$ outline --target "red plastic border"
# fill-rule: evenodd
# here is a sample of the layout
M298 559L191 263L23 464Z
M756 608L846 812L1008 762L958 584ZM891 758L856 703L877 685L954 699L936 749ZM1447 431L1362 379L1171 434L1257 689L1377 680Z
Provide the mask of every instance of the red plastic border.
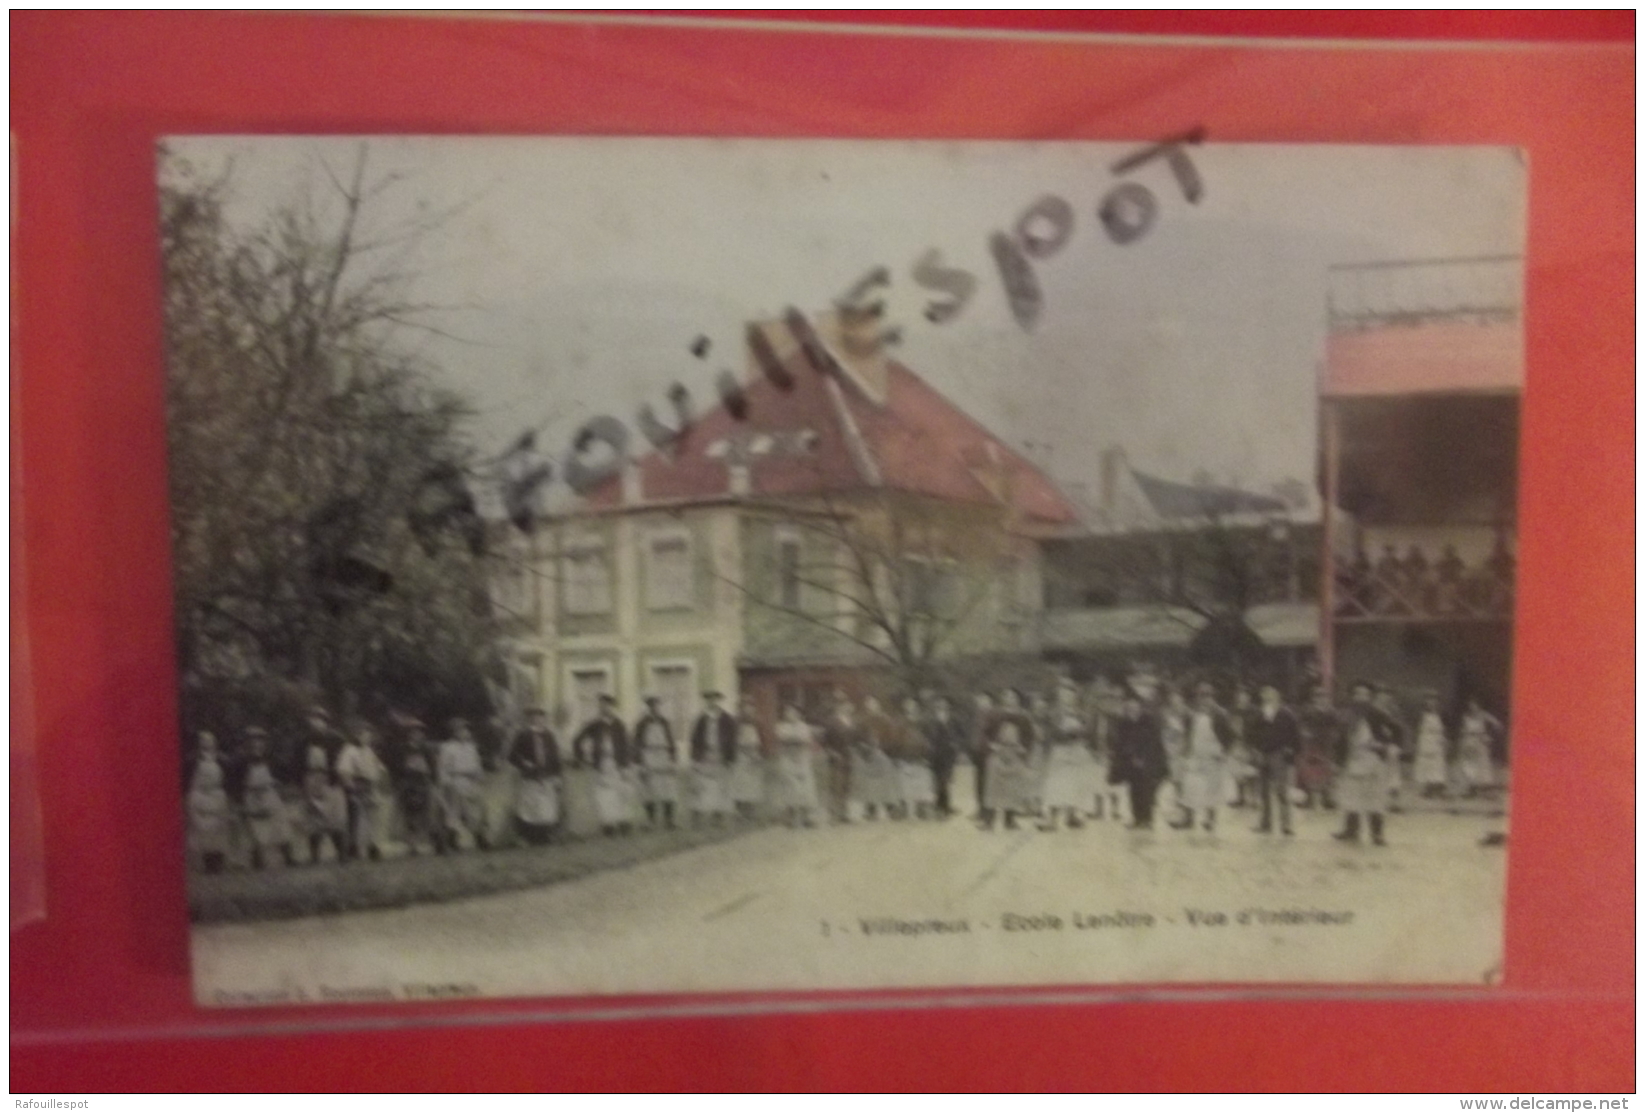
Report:
M1632 1090L1633 1083L1633 253L1633 54L1606 13L1359 13L1084 13L1092 31L1297 37L1606 38L1614 45L1331 49L1298 43L1254 51L1219 43L1106 47L1036 38L831 34L483 19L223 14L13 14L13 122L18 147L17 344L26 594L46 828L49 919L12 937L13 1090L551 1088L920 1088ZM1532 167L1515 769L1506 986L1474 997L1176 999L1166 1002L911 1010L893 993L874 1011L530 1024L491 1004L438 1011L496 1024L246 1036L233 1027L361 1022L373 1013L197 1012L189 1001L176 773L152 143L159 134L194 131L704 134L1148 139L1195 123L1223 141L1521 144ZM1046 30L1044 13L1012 13L1013 27ZM206 1044L179 1029L224 1028ZM932 13L872 13L904 23ZM983 17L944 12L966 28Z

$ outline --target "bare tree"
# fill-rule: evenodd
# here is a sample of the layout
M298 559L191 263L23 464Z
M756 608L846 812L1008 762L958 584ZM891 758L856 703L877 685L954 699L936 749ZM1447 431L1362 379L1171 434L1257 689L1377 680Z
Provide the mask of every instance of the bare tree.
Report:
M1252 609L1262 604L1298 600L1310 589L1316 578L1299 552L1300 527L1283 515L1231 514L1209 505L1195 515L1180 516L1152 528L1109 536L1092 547L1092 578L1103 584L1115 602L1147 607L1193 631L1192 651L1205 662L1242 673L1264 644L1249 622Z
M447 334L436 305L417 296L416 253L452 209L392 216L391 193L407 184L393 174L372 174L365 144L344 170L317 159L308 186L252 221L231 220L233 174L208 179L169 153L162 160L161 215L165 274L169 439L178 640L187 714L209 688L253 692L266 704L311 697L342 707L358 697L388 700L409 689L459 699L458 690L481 688L466 678L490 653L492 625L484 589L484 533L468 483L473 455L462 434L467 411L462 399L432 387L433 369L408 339L413 332Z
M1012 565L1012 541L1005 507L951 504L895 491L872 489L853 493L755 504L755 519L791 531L802 542L777 556L767 573L750 582L742 577L722 577L759 609L821 632L823 644L854 652L893 671L907 688L928 684L946 663L967 650L966 632L992 619L985 606Z

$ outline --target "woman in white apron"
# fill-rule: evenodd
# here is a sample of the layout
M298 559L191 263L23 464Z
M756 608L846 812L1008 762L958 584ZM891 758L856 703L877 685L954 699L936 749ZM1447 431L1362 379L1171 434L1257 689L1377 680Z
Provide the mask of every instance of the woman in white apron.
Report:
M304 784L304 815L308 838L311 863L319 863L326 842L332 843L336 860L340 862L348 857L348 805L344 790L337 784L325 746L315 742L307 748Z
M1095 820L1129 821L1126 805L1128 795L1125 774L1112 758L1114 723L1121 717L1123 705L1122 690L1104 677L1097 676L1086 699L1082 702L1070 681L1059 686L1059 710L1074 709L1077 714L1082 712L1094 761L1092 799L1088 817Z
M1492 736L1502 730L1501 722L1484 710L1477 700L1470 700L1460 726L1457 751L1457 778L1466 795L1474 797L1481 789L1495 788L1495 777L1490 748Z
M1346 756L1339 784L1338 803L1345 816L1344 829L1333 836L1341 841L1358 842L1361 814L1367 816L1372 842L1379 846L1384 845L1384 818L1398 778L1397 724L1371 702L1372 693L1369 684L1354 685L1345 725Z
M611 835L629 833L634 817L635 793L626 768L616 753L609 749L600 755L595 766L594 803L604 834Z
M465 835L480 849L490 849L485 830L485 809L481 783L484 771L479 752L467 722L454 718L449 725L453 736L439 745L436 770L438 793L445 830L443 834L445 845L454 851L462 849Z
M1233 737L1228 749L1225 766L1224 803L1232 807L1245 807L1257 798L1256 783L1259 770L1257 762L1246 739L1246 729L1254 710L1251 692L1241 685L1236 690L1232 709L1229 713L1228 720Z
M862 743L853 757L851 771L851 793L861 807L864 819L875 820L882 808L889 819L902 801L901 783L894 761L885 749L891 730L890 719L883 713L876 697L864 698Z
M897 767L902 800L918 818L925 819L934 814L937 799L928 743L922 729L924 717L918 700L911 697L902 702L902 718L897 724L899 737L894 756Z
M989 746L985 793L987 816L986 827L991 830L995 816L1003 814L1005 829L1017 829L1017 815L1029 812L1034 807L1035 773L1029 761L1029 748L1024 742L1028 734L1023 725L1024 716L1019 713L1003 714L995 725Z
M375 860L381 858L385 839L384 824L388 810L385 797L389 773L375 750L376 734L368 724L358 723L352 726L350 739L338 754L336 774L347 797L351 857L357 858L363 855Z
M242 807L251 841L251 863L254 869L263 869L270 851L278 849L287 866L296 864L292 846L293 832L286 805L267 759L267 735L262 728L253 726L246 731L250 752L243 788Z
M777 748L776 766L778 791L775 798L789 826L815 826L820 803L816 780L816 731L804 719L795 705L785 705L775 733Z
M736 719L722 707L723 693L711 689L701 694L705 705L692 726L689 757L691 762L690 797L693 825L705 821L720 824L732 809L729 788L730 767L736 760L738 725Z
M1425 698L1425 703L1418 722L1415 745L1414 779L1423 798L1443 797L1448 784L1447 753L1448 745L1437 694L1430 693Z
M1065 818L1067 828L1076 829L1083 827L1082 813L1096 797L1101 787L1096 760L1091 751L1085 725L1077 710L1077 693L1071 688L1059 689L1059 705L1052 714L1050 746L1046 755L1043 797L1046 820L1041 830L1056 831L1059 811Z
M607 745L597 749L591 763L595 776L593 788L594 803L601 827L606 835L628 834L634 819L636 796L628 768L627 755L614 745Z
M766 764L764 738L755 717L755 709L752 699L744 698L740 704L740 713L737 724L737 739L735 759L728 773L728 791L739 819L746 821L756 818L765 801Z
M527 713L526 726L515 736L508 753L508 761L520 780L514 807L515 827L520 839L528 845L539 846L549 843L560 824L563 767L557 738L548 726L546 714L541 708L532 708Z
M1182 801L1186 814L1171 825L1179 829L1192 828L1196 814L1203 814L1203 829L1208 832L1215 831L1217 810L1227 799L1227 754L1232 732L1225 715L1215 702L1213 688L1202 684L1197 691L1195 706L1186 723L1186 753L1183 760Z
M435 784L435 763L420 723L412 722L406 726L407 736L398 787L398 806L402 822L401 829L408 852L414 856L429 846L438 854L445 850L444 827Z
M520 781L517 770L506 758L509 742L508 727L501 718L494 717L488 723L484 742L479 744L482 768L480 787L483 813L482 830L492 848L508 846L514 843L517 831L516 818Z
M199 755L191 778L187 804L188 828L188 847L191 858L205 873L217 873L223 870L231 849L233 812L224 784L223 770L219 761L216 737L208 731L199 734Z

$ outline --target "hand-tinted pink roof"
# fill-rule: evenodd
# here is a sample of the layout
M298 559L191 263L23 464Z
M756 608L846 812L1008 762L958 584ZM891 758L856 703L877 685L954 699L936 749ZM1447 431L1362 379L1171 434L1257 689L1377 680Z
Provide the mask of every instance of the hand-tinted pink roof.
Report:
M1053 525L1074 522L1075 511L1044 474L903 365L887 360L874 384L884 395L877 399L850 371L838 376L817 371L798 347L782 345L780 363L792 378L792 388L784 391L763 374L745 383L747 419L739 422L721 405L701 417L670 451L652 451L638 462L645 501L673 502L726 497L729 491L728 442L756 448L750 459L750 495L807 495L877 488L902 491L955 502L998 504L1008 498L1022 517ZM621 483L615 476L590 492L589 505L607 507L620 503ZM809 447L796 451L802 436Z

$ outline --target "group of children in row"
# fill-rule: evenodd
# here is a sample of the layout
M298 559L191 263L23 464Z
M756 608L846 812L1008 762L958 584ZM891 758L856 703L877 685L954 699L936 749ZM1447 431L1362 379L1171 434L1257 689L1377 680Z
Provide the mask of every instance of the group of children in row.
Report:
M956 813L954 774L971 767L978 826L1013 828L1030 816L1046 831L1129 817L1134 826L1152 826L1155 799L1166 784L1174 790L1178 826L1213 825L1219 807L1260 805L1263 829L1291 833L1292 794L1305 806L1342 807L1356 839L1361 812L1381 842L1383 819L1409 780L1423 797L1493 788L1502 724L1473 702L1452 731L1431 695L1408 730L1387 693L1356 684L1348 707L1337 709L1322 688L1297 712L1283 704L1278 687L1235 688L1226 708L1209 682L1190 690L1142 674L1119 686L1102 679L1084 689L1065 676L1047 694L979 693L966 705L928 688L886 710L877 698L836 690L829 706L808 719L796 705L784 705L770 728L746 697L734 715L713 690L682 739L655 696L631 727L608 695L565 746L541 709L530 709L520 729L483 752L467 721L451 719L446 740L431 743L419 721L402 718L390 746L370 723L356 719L338 732L323 708L310 712L306 742L273 756L267 731L249 726L236 753L224 754L212 733L201 733L186 804L191 846L200 868L214 873L239 860L250 866L382 857L387 850L445 853L512 842L540 845L568 835L628 836L641 826L657 828L775 818L797 827L833 822L947 818Z

